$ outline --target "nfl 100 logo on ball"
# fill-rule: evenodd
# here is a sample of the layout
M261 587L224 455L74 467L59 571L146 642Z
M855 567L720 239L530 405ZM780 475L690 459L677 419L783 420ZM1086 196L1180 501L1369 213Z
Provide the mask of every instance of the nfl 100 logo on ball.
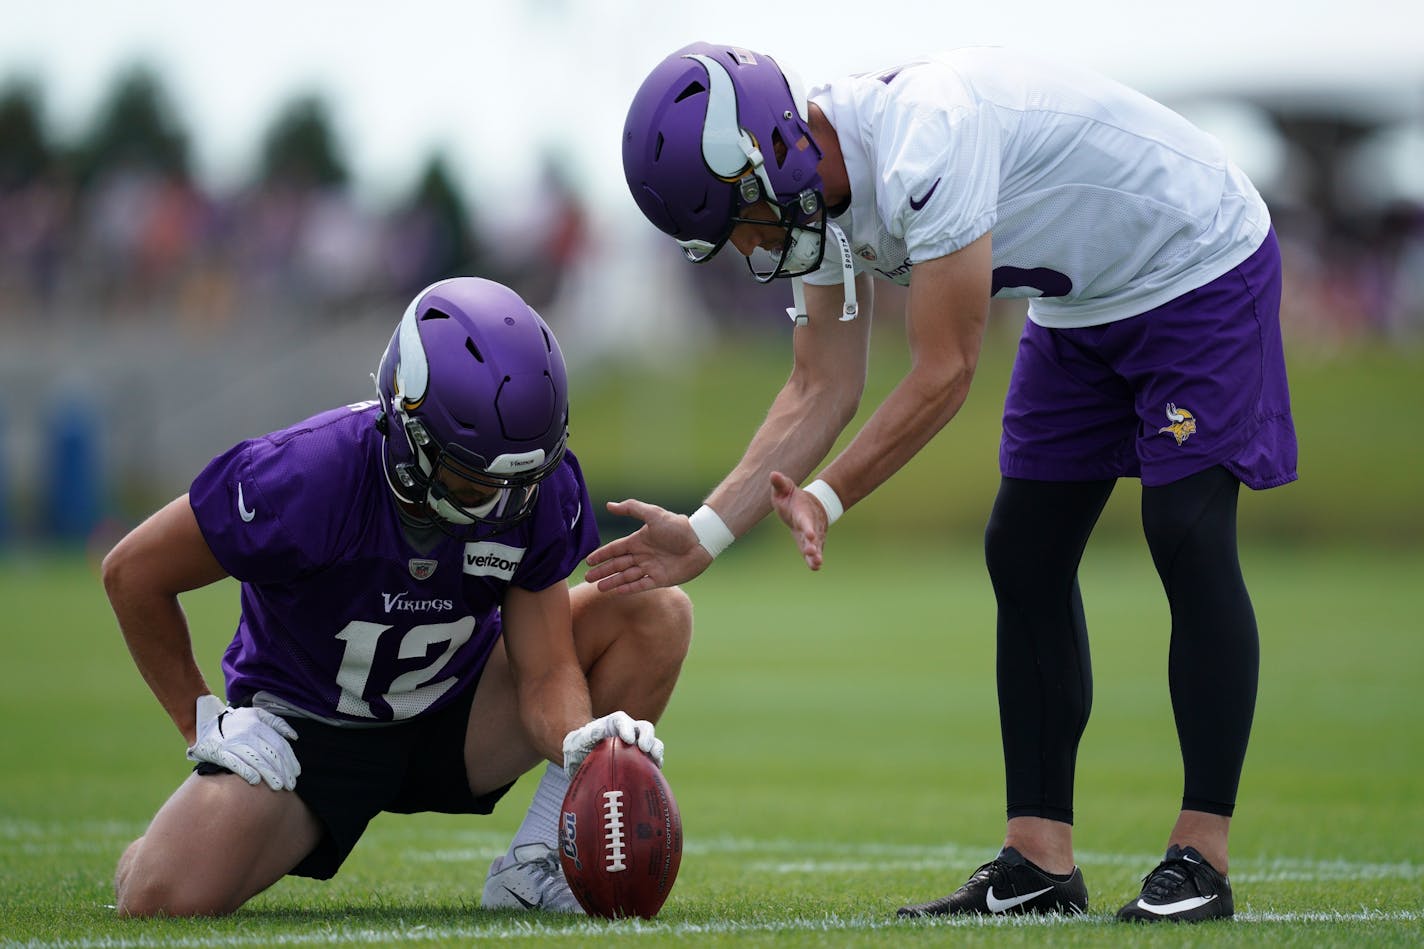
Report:
M656 916L668 897L681 863L682 835L680 813L667 782L653 761L635 746L608 737L588 755L573 778L564 799L560 827L560 854L565 874L573 894L589 915L608 918Z

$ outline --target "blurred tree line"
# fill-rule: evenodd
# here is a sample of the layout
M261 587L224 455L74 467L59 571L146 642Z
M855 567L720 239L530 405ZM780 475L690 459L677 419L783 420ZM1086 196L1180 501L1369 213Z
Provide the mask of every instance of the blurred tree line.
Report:
M495 220L470 202L444 154L436 150L398 196L378 208L356 190L331 109L320 95L296 94L278 110L255 144L253 168L242 184L223 194L197 180L188 132L156 70L140 62L119 73L88 127L66 142L51 135L39 84L20 77L0 83L0 324L173 318L186 327L219 331L234 318L310 318L398 304L435 279L458 273L477 273L509 284L540 310L558 298L561 285L588 288L592 244L603 242L616 254L624 239L592 233L588 209L554 151L541 157L541 178L531 195L518 197L518 219ZM1358 103L1249 101L1241 101L1262 115L1288 160L1277 173L1256 180L1271 207L1287 263L1283 321L1302 344L1326 351L1352 338L1416 341L1424 337L1424 205L1404 194L1387 203L1366 193L1389 178L1364 146L1390 132L1389 119L1364 115ZM677 276L691 303L722 329L770 331L780 304L742 276L732 254ZM669 250L612 290L626 301L629 279L655 285L682 262ZM1405 136L1424 136L1424 126L1406 121L1394 127ZM884 289L892 309L899 298L893 287Z
M432 153L413 182L389 206L373 208L356 192L329 105L318 95L298 94L279 110L257 144L255 165L245 185L220 195L196 179L190 137L155 69L139 63L119 74L90 125L72 141L59 141L49 132L42 91L34 81L13 78L0 87L0 310L6 320L73 319L98 312L115 319L168 310L189 323L220 322L263 308L323 313L364 303L408 297L434 280L456 273L478 273L513 285L536 307L552 298L588 217L563 168L551 154L544 159L540 199L516 236L492 233L462 190L443 153Z
M790 330L781 312L786 292L756 285L735 253L693 268L651 227L614 235L598 232L565 167L550 153L531 196L519 195L517 216L499 220L467 198L446 156L435 150L395 196L379 203L358 192L330 105L316 94L292 95L254 141L252 166L238 184L219 190L198 179L190 134L156 71L141 64L120 73L83 130L64 138L54 135L38 83L0 77L0 371L16 403L0 416L0 553L13 537L89 539L106 516L147 510L191 474L193 448L288 422L294 392L248 370L281 345L309 400L324 408L329 392L347 393L349 365L380 351L393 317L419 288L453 273L476 273L508 283L555 322L567 355L578 358L589 411L579 414L580 452L587 468L623 494L695 502L752 428L784 367L785 345L743 346ZM1410 193L1390 202L1361 202L1341 173L1377 126L1325 102L1304 115L1261 102L1294 148L1280 175L1258 179L1280 235L1287 270L1283 314L1303 445L1322 446L1304 487L1258 508L1292 530L1346 524L1420 536L1416 450L1380 435L1378 406L1406 404L1418 385L1420 349L1399 344L1424 339L1424 205ZM984 398L977 436L985 447L959 461L976 409L960 415L955 438L937 442L877 500L883 524L910 529L943 503L943 485L950 482L970 524L993 495L997 406ZM903 368L904 341L896 324L903 291L882 283L876 291L876 384L887 389ZM1019 301L991 323L989 355L1011 353L1022 317ZM1390 352L1351 376L1349 358L1310 374L1361 339ZM165 388L178 372L151 373L152 362L191 361L177 399ZM350 345L331 379L320 372L336 341ZM340 334L306 333L313 321L345 320ZM1407 456L1369 464L1376 444ZM251 344L244 367L231 357L238 343ZM1356 180L1384 180L1370 166ZM1355 488L1371 483L1367 504Z

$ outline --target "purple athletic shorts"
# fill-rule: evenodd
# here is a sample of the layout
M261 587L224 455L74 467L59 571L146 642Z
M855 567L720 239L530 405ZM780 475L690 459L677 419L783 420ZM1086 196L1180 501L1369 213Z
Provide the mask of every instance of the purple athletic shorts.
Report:
M1007 477L1046 481L1081 481L1140 476L1143 485L1159 487L1220 464L1253 490L1268 488L1296 480L1297 452L1279 323L1282 263L1273 230L1250 258L1222 277L1138 316L1105 325L1070 329L1048 329L1027 320L1007 391L1000 454L1001 473Z

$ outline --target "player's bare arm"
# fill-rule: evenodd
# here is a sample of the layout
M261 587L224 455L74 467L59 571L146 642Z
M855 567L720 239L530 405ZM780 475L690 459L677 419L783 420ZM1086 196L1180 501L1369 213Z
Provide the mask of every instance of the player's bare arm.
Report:
M807 323L794 332L794 367L737 466L728 474L706 500L735 537L744 534L773 508L768 479L774 470L801 480L825 457L858 408L868 369L869 316L841 323L842 288L806 286ZM645 526L592 552L586 579L606 592L628 593L686 582L700 574L713 560L685 517L638 500L609 503L610 512L643 520ZM869 277L856 278L864 314L870 312L872 289Z
M990 295L991 237L987 234L953 254L916 264L911 280L907 317L907 330L911 359L910 369L849 444L821 474L846 509L863 498L906 464L962 407L970 389L982 343ZM795 487L810 471L780 473L791 477L773 477L771 498L780 516L791 530L809 568L820 569L828 520L822 502Z
M862 316L852 321L840 321L844 293L840 286L805 286L808 322L796 329L793 340L794 362L792 373L772 403L767 415L738 464L708 497L708 504L717 511L736 535L742 535L773 509L768 485L771 472L780 471L799 483L824 459L858 410L866 382L873 288L869 277L857 276L857 293L861 301Z
M564 583L556 583L538 592L510 586L502 607L504 638L521 722L538 752L554 764L563 765L563 740L569 731L585 724L593 717L588 685L577 656L572 635L572 616L568 590Z
M186 617L178 600L178 594L222 580L228 574L217 561L202 534L185 493L158 511L120 541L103 560L102 573L104 585L125 641L143 678L190 745L196 739L195 702L198 696L211 692L195 661Z

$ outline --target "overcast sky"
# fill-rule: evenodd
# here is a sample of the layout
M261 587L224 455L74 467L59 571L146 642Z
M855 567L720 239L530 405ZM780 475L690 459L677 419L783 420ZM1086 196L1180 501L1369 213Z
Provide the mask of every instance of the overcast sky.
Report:
M1416 14L1403 23L1406 0L1197 0L1183 4L1130 4L1115 0L1022 0L1001 4L966 4L929 0L713 3L684 0L411 0L371 3L354 0L248 0L230 5L155 0L0 0L0 83L21 75L38 80L58 135L87 125L117 70L142 59L158 67L189 130L200 173L217 186L238 181L250 170L259 136L281 105L298 93L321 92L333 107L337 130L362 188L375 193L405 188L433 146L446 148L463 180L483 198L516 192L530 181L532 157L544 145L563 151L596 202L622 195L618 139L627 104L642 77L667 53L693 39L728 42L776 53L812 81L891 64L930 50L983 43L1036 49L1098 69L1160 97L1242 88L1341 88L1365 82L1389 82L1424 96L1424 71Z

